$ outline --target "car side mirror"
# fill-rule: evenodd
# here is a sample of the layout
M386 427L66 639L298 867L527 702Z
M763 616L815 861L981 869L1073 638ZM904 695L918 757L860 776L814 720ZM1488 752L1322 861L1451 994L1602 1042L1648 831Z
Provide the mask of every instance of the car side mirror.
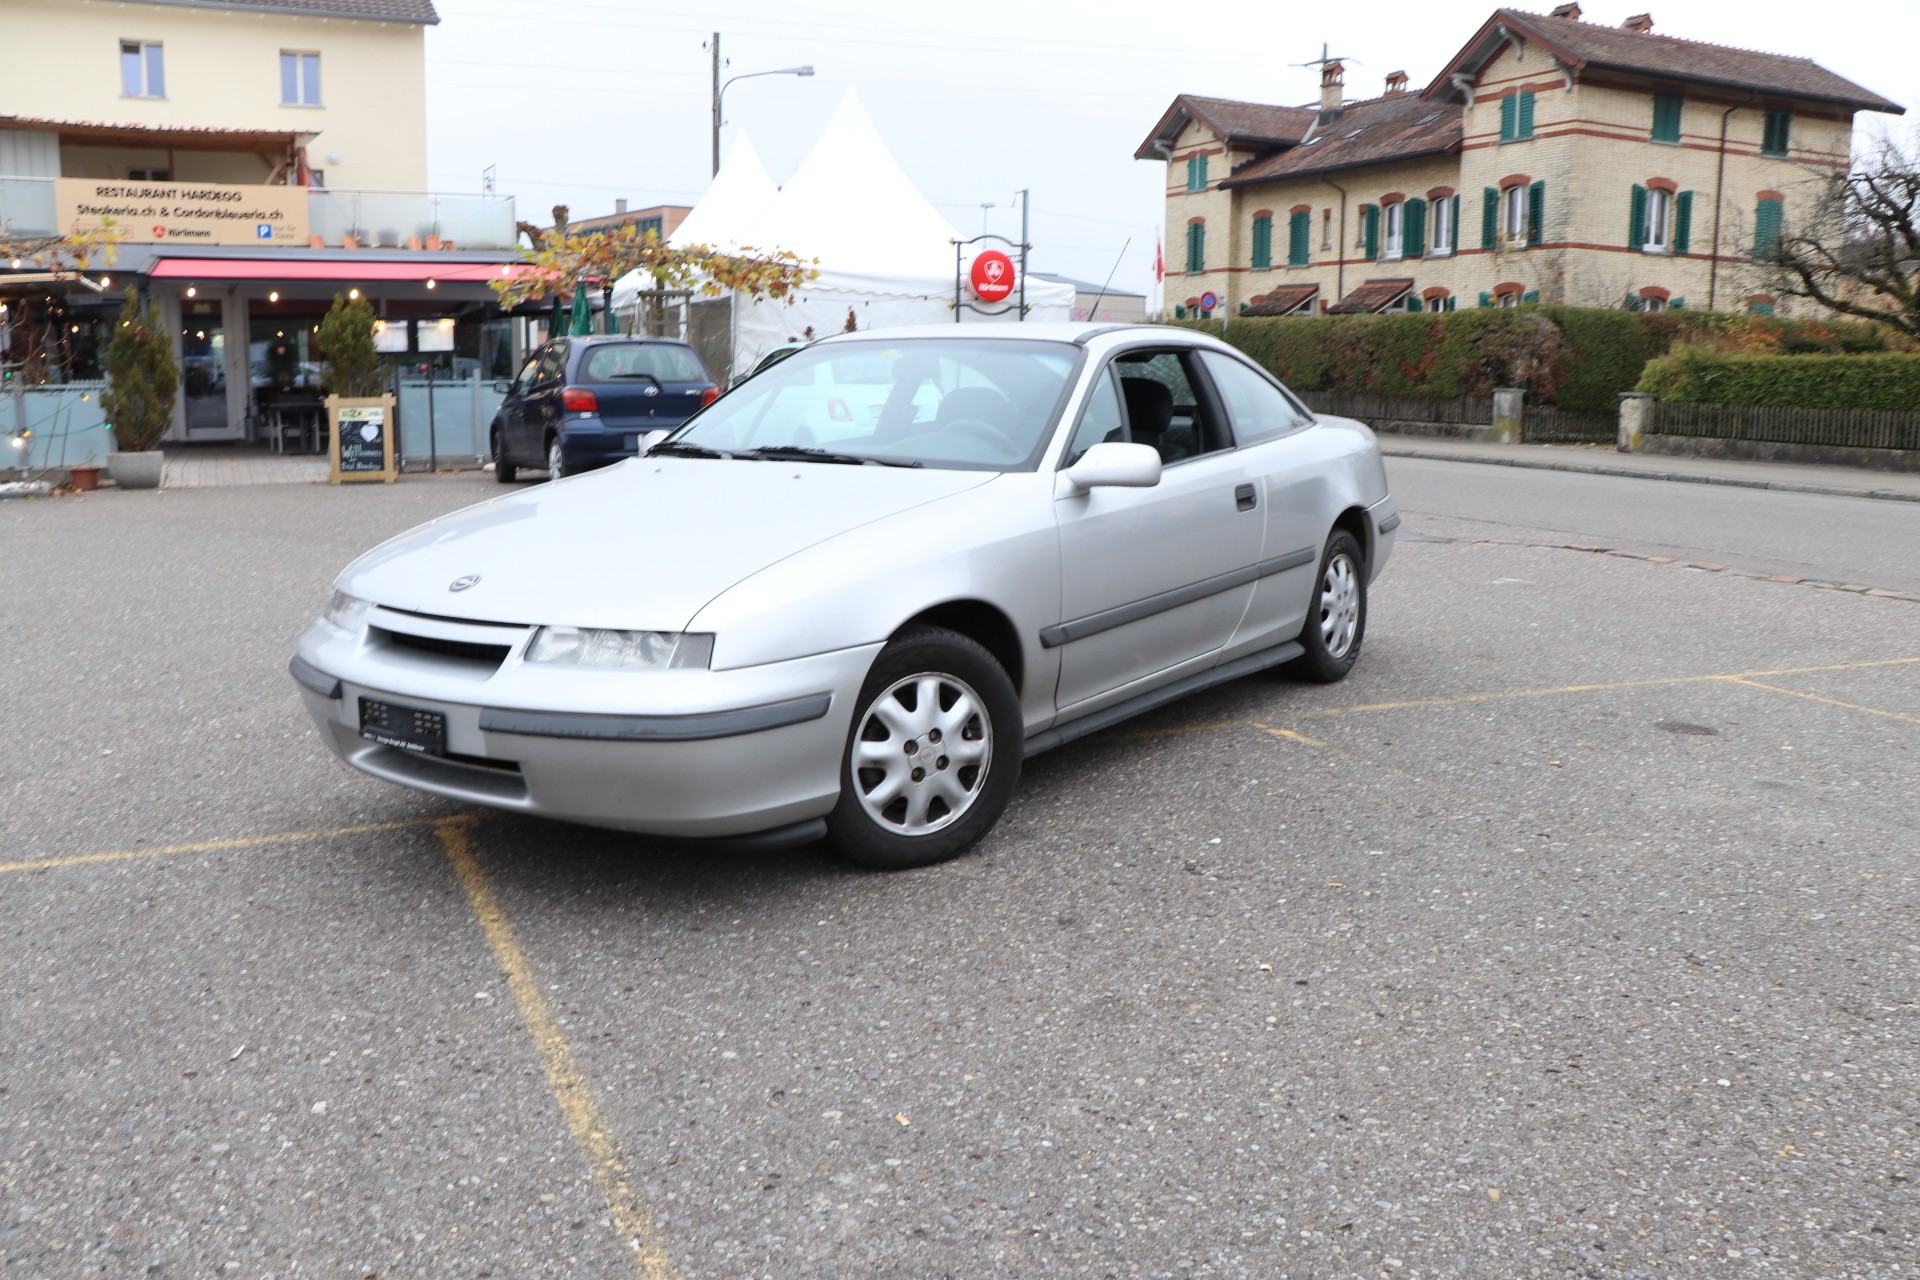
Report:
M512 385L510 380L506 379L497 379L492 382L492 389L496 394L506 395L511 393Z
M1063 473L1075 492L1083 493L1097 487L1130 487L1143 488L1156 486L1161 478L1162 462L1158 451L1147 445L1135 443L1103 442L1091 446L1081 458Z
M660 429L642 433L637 451L638 456L644 456L657 444L666 439L672 432L667 429Z

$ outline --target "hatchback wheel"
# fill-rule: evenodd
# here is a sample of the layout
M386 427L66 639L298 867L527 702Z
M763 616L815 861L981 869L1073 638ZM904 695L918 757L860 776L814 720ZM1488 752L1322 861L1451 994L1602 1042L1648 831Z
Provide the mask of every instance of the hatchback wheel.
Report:
M500 430L496 427L491 434L491 450L496 481L503 484L512 483L517 477L517 466L507 460Z
M1339 681L1349 673L1360 655L1367 617L1366 577L1363 553L1353 535L1343 530L1335 530L1328 540L1322 556L1312 604L1298 641L1306 652L1289 666L1289 671L1300 678L1327 683Z
M564 455L559 437L555 436L549 440L547 454L547 468L550 480L562 479L566 474Z
M1006 672L984 648L966 636L940 628L913 625L893 638L876 660L860 693L843 763L840 798L828 821L832 838L844 857L876 869L904 869L937 863L966 851L988 832L1004 810L1019 776L1023 736L1017 695Z

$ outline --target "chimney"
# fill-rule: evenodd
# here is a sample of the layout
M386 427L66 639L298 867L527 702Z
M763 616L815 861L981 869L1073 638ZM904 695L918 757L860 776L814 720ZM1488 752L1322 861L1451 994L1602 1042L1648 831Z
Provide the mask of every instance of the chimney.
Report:
M1645 13L1629 17L1620 24L1622 29L1639 34L1646 34L1652 31L1654 23L1650 14Z
M622 215L628 212L628 200L625 198L617 198L615 201L615 214Z
M1344 68L1339 61L1329 61L1323 64L1320 105L1323 116L1329 113L1338 113L1343 105Z
M1573 21L1580 21L1582 17L1582 9L1578 3L1565 3L1557 6L1550 13L1550 17L1565 19Z
M1385 93L1390 94L1397 94L1406 92L1408 81L1408 74L1403 70L1397 70L1387 75L1385 79Z

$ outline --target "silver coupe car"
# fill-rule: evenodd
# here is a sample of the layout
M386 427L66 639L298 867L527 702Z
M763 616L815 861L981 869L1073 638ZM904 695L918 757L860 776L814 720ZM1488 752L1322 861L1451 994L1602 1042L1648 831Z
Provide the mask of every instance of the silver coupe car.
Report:
M324 613L301 638L290 669L329 749L359 771L454 800L635 832L797 843L826 836L853 861L885 869L925 865L966 851L998 820L1026 758L1199 690L1273 667L1316 682L1342 679L1362 651L1369 585L1387 562L1398 520L1375 437L1359 422L1316 415L1234 348L1192 331L1154 326L1023 325L912 328L827 338L745 382L664 438L643 438L626 463L471 506L392 539L347 566Z

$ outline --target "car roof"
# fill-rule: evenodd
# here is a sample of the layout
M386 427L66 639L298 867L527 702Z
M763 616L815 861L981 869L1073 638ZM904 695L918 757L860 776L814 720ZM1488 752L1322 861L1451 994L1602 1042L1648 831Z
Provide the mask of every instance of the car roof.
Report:
M1136 338L1227 351L1234 349L1211 335L1182 327L1148 323L1080 322L1005 322L989 324L925 324L829 335L814 342L816 346L862 341L903 341L963 338L1065 343L1086 346L1098 343L1102 349Z
M585 345L595 345L607 343L637 343L685 346L690 345L683 340L647 335L601 334L584 335L558 334L551 336L550 340L564 340Z

